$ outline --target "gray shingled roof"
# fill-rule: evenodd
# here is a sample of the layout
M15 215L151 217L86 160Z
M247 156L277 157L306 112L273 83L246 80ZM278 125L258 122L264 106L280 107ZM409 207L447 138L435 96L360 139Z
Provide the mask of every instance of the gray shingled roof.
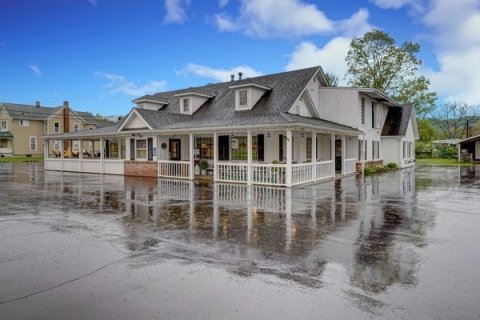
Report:
M381 136L404 136L406 133L413 108L413 105L406 105L399 107L390 107L388 111L384 126L382 132Z
M44 106L38 108L32 105L19 104L13 103L9 103L1 102L0 104L5 108L10 116L15 119L28 120L46 120L50 116L62 108L63 107L42 107Z
M163 102L169 101L168 105L159 110L151 110L139 108L134 109L154 130L163 131L234 127L253 127L260 128L264 125L273 125L304 124L315 126L320 129L331 130L338 132L349 132L353 134L360 133L356 129L324 120L293 115L288 112L314 75L319 71L321 67L314 67L305 69L245 79L165 92L144 96L134 100L149 99ZM251 111L235 111L235 90L228 87L249 83L256 83L271 88L261 97ZM212 96L192 115L185 115L180 113L180 97L174 96L186 92L193 92ZM96 130L86 133L90 136L95 134L104 135L108 133L114 133L125 120L125 118L115 126L101 131Z

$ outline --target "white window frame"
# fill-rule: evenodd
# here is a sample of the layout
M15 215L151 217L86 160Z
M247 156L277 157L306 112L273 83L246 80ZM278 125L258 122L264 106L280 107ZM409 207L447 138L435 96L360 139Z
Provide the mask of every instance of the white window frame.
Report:
M21 119L20 121L19 119L19 125L22 127L29 127L29 120L25 120Z
M183 113L190 113L191 111L191 98L182 98L182 107Z
M54 133L60 133L60 122L54 122L54 127L53 125ZM59 126L56 126L57 125Z
M242 89L244 90L239 90L238 93L239 108L242 109L244 109L248 107L248 89Z
M73 140L72 143L72 152L79 152L80 150L80 141L78 140Z
M135 142L135 159L142 160L147 160L148 156L148 141L146 138L142 138L140 139L136 139ZM145 148L138 148L138 142L141 141L145 141ZM145 157L139 157L138 155L138 151L142 151L145 150Z
M0 130L3 131L8 131L8 121L6 120L2 120L1 122L1 126Z
M80 124L77 122L75 122L73 126L74 130L74 132L76 132L80 131Z
M37 137L35 136L30 136L29 139L29 147L30 151L37 151L38 141L37 142ZM34 140L34 148L32 148L32 143ZM32 139L33 137L33 141Z

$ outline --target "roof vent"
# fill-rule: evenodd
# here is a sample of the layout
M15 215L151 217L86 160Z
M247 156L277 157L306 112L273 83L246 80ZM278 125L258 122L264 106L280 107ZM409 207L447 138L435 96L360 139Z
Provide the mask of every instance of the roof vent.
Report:
M36 108L40 108L41 104L40 101L35 101L35 106Z
M230 75L231 79L232 83L234 80L235 76L236 75L232 74Z
M238 72L239 81L240 80L242 80L242 77L243 73L242 72Z

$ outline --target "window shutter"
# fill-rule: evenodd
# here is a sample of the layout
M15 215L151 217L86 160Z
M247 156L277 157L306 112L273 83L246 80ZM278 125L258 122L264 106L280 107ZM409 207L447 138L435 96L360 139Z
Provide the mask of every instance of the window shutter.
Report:
M130 160L135 160L135 139L130 139Z

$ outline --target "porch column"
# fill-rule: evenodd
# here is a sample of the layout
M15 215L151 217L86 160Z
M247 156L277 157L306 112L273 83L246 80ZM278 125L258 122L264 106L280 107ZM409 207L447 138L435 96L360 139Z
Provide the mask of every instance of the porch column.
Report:
M316 131L312 131L311 135L312 139L311 138L312 148L311 147L312 153L311 158L312 164L312 181L316 181L317 177L316 176L316 172L317 152L317 135Z
M82 139L79 139L79 148L78 152L79 164L79 171L81 174L82 170L82 166L83 152L83 143Z
M60 152L61 166L61 170L63 173L63 167L64 151L64 141L62 138L60 141Z
M47 160L48 159L49 151L49 140L44 140L44 160Z
M100 174L103 174L104 172L104 139L102 136L100 139Z
M292 166L292 131L293 130L289 129L286 132L286 140L287 138L286 145L287 158L286 165L286 187L291 187L292 185L292 171L293 173Z
M332 133L330 138L331 140L330 146L331 148L330 152L331 154L330 159L331 157L332 165L332 177L335 177L336 173L335 164L335 134Z
M252 183L252 164L253 160L252 151L252 134L251 130L248 130L247 135L247 185L251 185Z
M213 158L214 164L213 162L214 168L214 181L218 181L218 169L217 165L218 159L218 141L217 132L214 132L213 135L213 152L214 156Z
M341 144L341 157L342 161L341 162L341 171L342 175L345 175L345 166L346 146L346 142L345 135L342 135Z
M194 137L192 133L190 133L189 136L189 163L190 161L189 168L189 176L190 180L194 180Z

